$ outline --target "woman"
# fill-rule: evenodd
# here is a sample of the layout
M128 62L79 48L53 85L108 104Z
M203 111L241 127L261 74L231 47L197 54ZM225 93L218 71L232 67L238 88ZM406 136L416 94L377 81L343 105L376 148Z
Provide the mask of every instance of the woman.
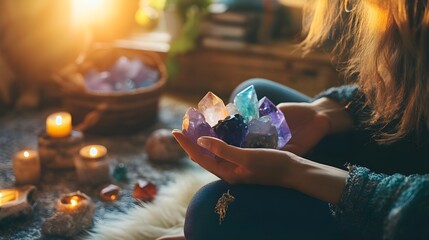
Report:
M208 137L200 137L198 144L213 153L216 157L206 155L188 141L179 130L173 131L174 136L189 155L192 160L223 179L205 186L197 193L188 209L185 226L185 239L406 239L429 239L428 225L429 215L429 174L429 138L429 98L429 1L425 0L313 0L307 9L307 36L302 45L305 51L318 46L330 38L339 39L335 49L347 75L356 82L356 86L348 86L327 90L314 100L286 89L281 90L272 83L264 81L254 81L259 97L265 95L279 101L297 100L302 103L282 103L278 105L285 114L293 136L283 151L268 149L244 149L231 146L220 140ZM343 163L349 163L348 171L341 168ZM359 153L358 157L353 157L353 153Z

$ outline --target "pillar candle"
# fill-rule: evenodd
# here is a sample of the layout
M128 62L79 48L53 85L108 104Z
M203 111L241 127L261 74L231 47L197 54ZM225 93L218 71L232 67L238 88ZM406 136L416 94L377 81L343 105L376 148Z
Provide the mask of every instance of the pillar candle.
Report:
M75 160L75 164L78 177L79 181L82 183L96 184L110 181L109 180L109 163L106 157L107 153L107 149L101 145L89 145L84 147L80 150L79 155Z
M13 158L13 167L15 178L17 184L33 184L38 182L40 178L40 162L38 154L36 151L28 150L23 150L16 153Z
M52 114L47 117L46 122L46 131L48 136L55 138L60 138L69 136L71 132L72 128L72 119L70 113L64 112L58 112Z

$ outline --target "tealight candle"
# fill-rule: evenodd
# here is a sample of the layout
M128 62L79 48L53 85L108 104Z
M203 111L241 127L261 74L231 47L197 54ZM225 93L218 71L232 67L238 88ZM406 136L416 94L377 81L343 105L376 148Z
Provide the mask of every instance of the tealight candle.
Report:
M23 150L16 153L13 158L13 167L16 183L17 184L26 184L37 183L40 178L40 162L38 153L36 151L28 150Z
M66 194L62 194L56 203L56 210L53 216L52 216L45 221L42 226L42 232L43 234L52 236L71 237L92 226L93 224L93 216L95 212L95 206L90 197L83 193L79 191Z
M69 136L71 132L72 128L72 119L70 113L64 112L58 112L52 114L47 117L46 122L46 133L51 137L56 138L60 138Z
M109 181L109 163L106 158L107 150L104 146L100 145L89 145L82 148L79 153L79 157L75 158L75 165L79 181L83 183L97 184Z
M62 197L60 200L63 205L65 211L77 211L74 209L78 208L78 205L80 205L84 198L79 194L74 194L76 195L66 196Z

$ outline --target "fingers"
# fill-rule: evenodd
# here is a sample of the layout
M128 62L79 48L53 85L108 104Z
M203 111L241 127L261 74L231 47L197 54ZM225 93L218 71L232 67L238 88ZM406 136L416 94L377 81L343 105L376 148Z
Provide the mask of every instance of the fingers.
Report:
M207 154L202 153L198 147L187 139L187 138L182 132L178 130L174 130L172 133L173 135L181 146L187 153L192 160L207 170L218 176L222 178L229 172L233 171L236 166L229 162L224 160L215 159Z
M202 159L208 158L210 157L205 154L204 154L199 150L197 146L187 139L187 138L181 131L177 130L173 130L172 134L181 146L192 159L195 158Z
M197 142L200 146L205 148L219 157L226 160L236 164L238 165L242 165L246 160L246 150L230 145L219 139L211 137L200 137Z

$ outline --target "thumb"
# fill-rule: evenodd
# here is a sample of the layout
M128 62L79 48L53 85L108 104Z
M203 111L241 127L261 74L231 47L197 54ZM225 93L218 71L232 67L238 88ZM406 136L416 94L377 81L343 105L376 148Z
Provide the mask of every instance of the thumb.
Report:
M219 139L212 137L200 137L197 141L198 145L208 150L217 156L223 159L236 164L242 165L246 159L244 153L245 155L245 149L243 149L230 145Z

